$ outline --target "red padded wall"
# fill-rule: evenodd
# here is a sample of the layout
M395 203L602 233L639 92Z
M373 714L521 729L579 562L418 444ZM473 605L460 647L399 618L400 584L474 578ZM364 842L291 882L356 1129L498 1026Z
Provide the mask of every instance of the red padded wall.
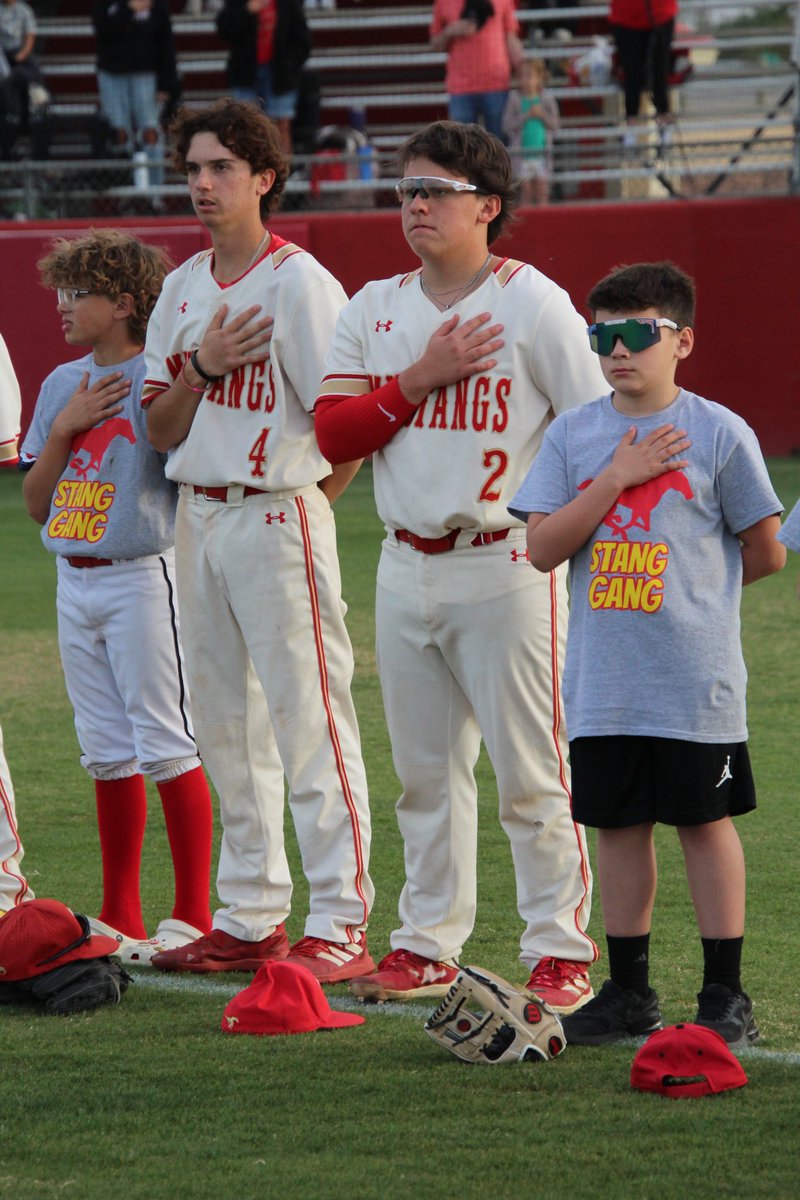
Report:
M562 205L524 210L510 234L494 245L497 252L530 261L568 290L579 310L591 285L618 263L670 258L695 277L699 293L695 349L677 377L683 385L740 413L754 427L766 454L800 453L800 337L798 333L798 292L800 288L800 197L605 205ZM54 236L76 234L89 224L77 222L0 223L0 330L7 341L23 391L23 431L27 426L42 378L60 361L77 355L64 346L53 297L39 286L36 262ZM404 242L397 211L379 210L373 213L335 212L277 216L270 225L276 232L305 246L339 278L350 295L367 280L412 268L416 260ZM115 221L148 241L165 246L177 262L207 244L205 231L192 219Z

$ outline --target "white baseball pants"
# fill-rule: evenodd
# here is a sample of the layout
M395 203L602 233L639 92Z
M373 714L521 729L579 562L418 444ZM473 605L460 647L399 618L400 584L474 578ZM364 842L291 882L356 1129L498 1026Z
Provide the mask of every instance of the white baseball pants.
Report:
M210 500L182 485L176 525L177 581L195 727L200 751L219 796L223 833L217 883L222 908L215 913L214 926L244 940L262 940L290 911L292 885L284 847L284 773L288 782L288 799L311 897L305 935L349 942L366 924L375 892L368 873L370 818L358 727L350 691L354 662L345 624L333 512L317 486L290 493L271 492L243 498L242 489L228 488L228 502Z
M24 853L21 841L17 830L13 786L3 747L3 735L0 727L0 911L5 911L26 900L33 899L34 895L27 883L20 866Z
M405 849L406 881L399 902L400 927L392 935L390 944L435 960L458 959L473 928L476 914L477 792L474 770L483 738L497 778L500 821L510 840L516 879L518 909L524 923L520 959L530 967L546 956L586 962L595 960L596 947L585 931L590 915L591 877L583 830L571 821L566 733L561 714L560 681L567 617L565 571L542 576L527 563L523 528L503 541L475 548L467 543L446 554L425 555L387 535L379 564L377 594L377 657L395 768L403 788L396 811Z
M108 777L106 767L115 766L113 778L143 772L160 781L200 765L192 732L181 651L174 579L174 555L171 549L160 554L91 568L74 568L59 555L57 595L59 647L84 766L94 778Z

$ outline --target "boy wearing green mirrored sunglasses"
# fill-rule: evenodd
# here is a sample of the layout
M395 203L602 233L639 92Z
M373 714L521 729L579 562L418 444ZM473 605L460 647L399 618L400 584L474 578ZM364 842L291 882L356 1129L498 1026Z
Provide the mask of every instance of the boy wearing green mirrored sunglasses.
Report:
M563 689L570 750L573 820L597 829L597 872L604 916L610 976L592 999L562 1020L568 1043L598 1045L650 1034L663 1024L659 1000L649 978L649 939L656 892L655 824L672 825L679 840L701 942L702 979L694 1015L680 1007L675 1016L716 1030L733 1049L751 1045L760 1035L740 976L745 912L745 863L734 818L756 809L756 796L747 747L746 672L740 646L741 587L782 568L786 550L776 541L781 511L754 433L738 415L675 384L676 368L693 350L694 282L669 261L618 267L592 289L587 302L595 321L588 333L611 393L555 417L537 456L509 511L527 522L529 559L543 573L570 560L571 601Z

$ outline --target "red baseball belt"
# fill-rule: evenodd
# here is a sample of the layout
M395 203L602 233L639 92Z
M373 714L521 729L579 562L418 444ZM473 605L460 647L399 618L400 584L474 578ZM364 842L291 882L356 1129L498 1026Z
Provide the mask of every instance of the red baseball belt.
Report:
M108 566L113 565L114 560L103 558L87 556L67 556L67 563L74 568L91 568Z
M226 486L214 487L205 487L197 485L193 485L193 490L195 495L201 495L206 499L226 503L228 499L228 494L230 489ZM250 486L245 486L241 494L245 497L256 495L266 495L267 493L262 489L255 488Z
M453 530L441 538L424 538L404 529L394 530L397 541L407 543L415 550L423 554L434 555L445 553L454 549L459 535L462 531L458 529ZM506 540L510 532L509 527L498 531L479 533L469 542L470 546L476 547Z

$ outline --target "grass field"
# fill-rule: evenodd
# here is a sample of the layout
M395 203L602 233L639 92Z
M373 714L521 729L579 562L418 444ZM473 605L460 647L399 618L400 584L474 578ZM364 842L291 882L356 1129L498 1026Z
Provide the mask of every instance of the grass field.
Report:
M746 590L743 604L745 649L750 673L750 744L759 792L759 811L738 822L750 870L744 973L762 1031L762 1043L742 1056L750 1086L714 1099L674 1102L631 1091L628 1080L634 1046L568 1050L555 1063L483 1070L460 1064L431 1043L421 1028L432 1005L367 1007L364 1027L285 1038L229 1038L218 1030L225 1001L248 981L245 976L171 977L140 969L121 1005L68 1019L47 1018L18 1007L0 1011L0 1200L45 1200L62 1196L93 1200L253 1200L257 1197L326 1200L417 1200L428 1195L498 1198L679 1200L696 1194L781 1200L800 1196L796 1151L800 1101L800 1053L797 936L800 914L797 862L797 720L800 691L800 609L795 592L799 562L793 555L787 570ZM0 709L30 881L39 896L55 896L80 912L95 913L100 903L99 854L91 782L81 769L55 641L54 565L23 508L18 474L0 473L0 628L3 632ZM337 507L344 588L357 663L355 690L370 783L374 825L372 872L378 889L369 942L376 957L386 952L402 878L402 851L393 813L396 792L374 665L372 599L381 530L373 509L369 471L365 468ZM653 980L669 1023L692 1018L702 963L675 837L659 829L660 884L652 943ZM493 776L481 759L480 916L464 958L523 983L510 854L497 820ZM142 882L146 919L152 928L170 909L171 871L157 795L152 789ZM775 486L788 509L800 494L800 459L770 461ZM301 937L307 896L294 852L295 903L288 934ZM602 915L596 898L590 930L602 946ZM333 1006L352 1007L343 985L328 992ZM604 980L603 960L593 969L596 987Z

